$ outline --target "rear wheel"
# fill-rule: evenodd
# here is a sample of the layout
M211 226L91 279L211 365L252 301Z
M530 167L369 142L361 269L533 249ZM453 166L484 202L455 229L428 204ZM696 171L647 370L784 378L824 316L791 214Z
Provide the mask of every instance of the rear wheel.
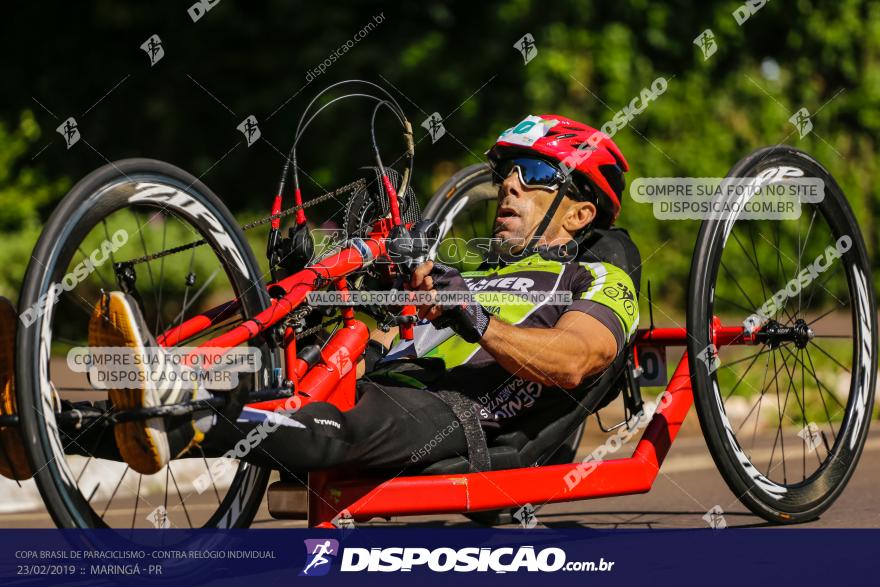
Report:
M840 187L822 165L796 148L778 146L755 151L737 164L728 177L755 177L764 184L783 183L790 177L820 178L825 189L822 202L802 204L800 217L793 220L748 220L735 216L702 222L691 269L687 317L689 363L697 409L704 436L717 467L736 497L755 514L773 522L790 523L815 519L836 500L851 476L864 446L872 414L877 363L876 306L867 251L855 217ZM757 329L751 344L713 347L713 315L726 326L756 325Z
M270 471L244 463L227 466L214 466L219 455L196 449L152 475L140 475L121 461L115 446L107 392L94 389L85 373L76 372L66 359L69 349L88 346L88 319L102 291L134 289L148 326L156 335L228 299L240 301L218 328L229 328L262 310L268 303L261 272L236 222L219 198L193 176L169 164L145 159L131 159L104 166L80 181L62 201L46 225L26 274L19 306L29 317L19 329L17 341L16 386L21 424L38 487L56 524L61 527L248 527L261 502ZM266 388L276 359L274 350L257 341L263 364L256 374L243 373L225 408L219 409L216 418L223 425L234 426L239 401L251 390ZM153 260L132 264L130 272L119 271L120 264L203 239L207 243ZM180 343L193 347L209 337L210 333Z

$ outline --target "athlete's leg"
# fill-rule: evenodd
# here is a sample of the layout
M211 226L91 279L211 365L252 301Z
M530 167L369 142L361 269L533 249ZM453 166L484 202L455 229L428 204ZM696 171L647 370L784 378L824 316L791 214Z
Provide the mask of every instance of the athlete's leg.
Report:
M354 408L344 413L329 403L315 402L288 416L245 408L234 427L236 431L230 434L230 427L216 426L205 440L204 445L215 454L224 447L235 450L243 460L284 470L301 471L345 465L354 468L402 467L414 463L428 463L467 453L466 441L458 421L449 407L432 392L404 387L389 386L362 380L359 384L362 396Z
M429 391L392 386L360 380L362 396L354 408L344 413L329 403L315 402L290 415L245 408L235 421L209 413L196 414L196 418L153 418L115 424L114 435L122 457L134 470L146 473L155 472L172 459L201 444L208 454L226 454L233 448L235 457L289 471L300 471L347 465L366 468L403 466L413 462L430 462L467 452L465 436L451 409L438 397ZM120 292L113 292L97 303L89 328L90 347L123 347L142 352L146 346L157 346L133 300ZM150 408L178 403L209 394L198 385L188 388L179 384L160 389L148 386L136 389L110 390L113 405L126 409Z

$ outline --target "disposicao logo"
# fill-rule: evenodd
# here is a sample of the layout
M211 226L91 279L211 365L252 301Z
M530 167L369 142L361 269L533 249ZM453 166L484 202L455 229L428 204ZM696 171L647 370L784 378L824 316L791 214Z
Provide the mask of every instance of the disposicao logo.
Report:
M339 551L339 544L337 540L331 539L306 539L304 541L307 554L307 559L305 565L299 576L323 576L328 574L333 562Z

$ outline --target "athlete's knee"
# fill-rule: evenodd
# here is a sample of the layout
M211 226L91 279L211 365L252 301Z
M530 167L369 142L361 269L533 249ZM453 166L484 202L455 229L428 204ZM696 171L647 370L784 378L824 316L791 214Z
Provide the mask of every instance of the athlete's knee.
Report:
M346 440L349 432L346 422L346 415L334 405L326 402L315 402L308 404L291 417L294 420L321 435Z

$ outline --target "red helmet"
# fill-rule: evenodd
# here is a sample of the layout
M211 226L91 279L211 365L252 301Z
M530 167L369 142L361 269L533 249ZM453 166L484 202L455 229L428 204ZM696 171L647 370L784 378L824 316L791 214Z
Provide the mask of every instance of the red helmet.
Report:
M622 196L625 185L624 172L628 171L629 167L622 153L609 136L596 129L562 116L550 114L529 116L517 125L503 132L487 154L491 164L510 157L526 155L550 160L587 183L597 195L599 212L612 225L620 213Z

